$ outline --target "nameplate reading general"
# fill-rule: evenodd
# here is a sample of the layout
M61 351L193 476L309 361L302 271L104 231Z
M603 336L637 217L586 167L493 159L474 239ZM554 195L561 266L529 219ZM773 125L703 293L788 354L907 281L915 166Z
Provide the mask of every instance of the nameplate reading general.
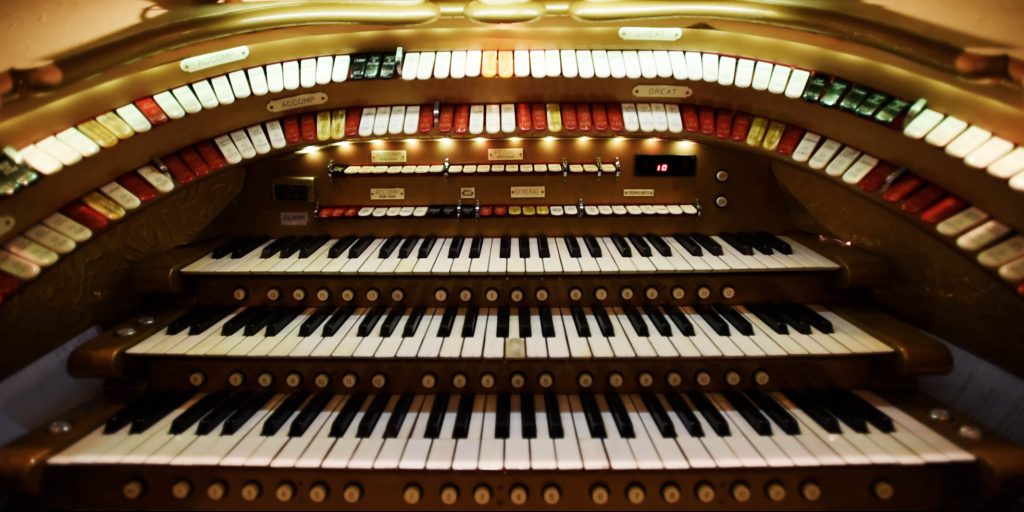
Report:
M279 112L312 106L320 105L327 102L328 96L324 93L308 93L279 99L268 102L266 107L269 112Z
M180 62L180 67L182 71L190 73L199 71L229 63L243 60L249 56L249 50L247 46L236 47L186 58Z
M510 197L514 199L519 198L544 198L546 195L546 190L545 186L512 186L510 189Z
M403 163L407 162L407 150L375 150L371 152L371 163Z
M682 35L682 28L646 27L621 27L618 32L619 37L623 40L663 41L677 41Z
M524 157L524 152L523 148L495 148L491 149L488 149L488 161L521 161Z
M405 200L405 188L370 188L370 200Z

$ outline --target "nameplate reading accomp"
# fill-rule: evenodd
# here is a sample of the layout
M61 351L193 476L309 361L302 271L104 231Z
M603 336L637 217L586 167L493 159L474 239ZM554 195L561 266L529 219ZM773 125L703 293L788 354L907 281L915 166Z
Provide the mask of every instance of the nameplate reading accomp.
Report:
M195 56L184 59L180 62L180 69L185 72L191 73L233 62L241 61L248 57L250 52L247 46L240 46L227 49Z
M266 109L271 112L279 112L313 106L320 105L327 102L328 98L325 93L308 93L274 100L267 103Z

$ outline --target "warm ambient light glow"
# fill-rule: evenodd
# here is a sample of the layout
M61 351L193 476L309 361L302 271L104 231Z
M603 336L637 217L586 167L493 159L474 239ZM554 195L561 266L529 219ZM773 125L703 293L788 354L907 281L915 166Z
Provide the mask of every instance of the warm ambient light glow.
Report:
M296 151L297 154L310 154L317 153L321 151L321 146L306 146Z
M332 144L332 146L346 148L351 146L351 141L340 141Z

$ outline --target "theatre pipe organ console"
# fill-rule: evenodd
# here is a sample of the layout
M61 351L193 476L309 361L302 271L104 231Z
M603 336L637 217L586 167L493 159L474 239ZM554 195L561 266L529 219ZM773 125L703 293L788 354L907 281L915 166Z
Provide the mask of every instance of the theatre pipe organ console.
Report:
M9 145L0 169L0 328L5 334L3 373L10 374L97 321L109 329L70 355L71 375L107 380L103 402L75 411L0 449L0 472L20 505L63 508L388 509L969 508L1004 505L1020 498L1021 448L963 421L915 394L915 378L950 371L950 351L923 329L1021 375L1019 318L1024 311L1024 135L1019 81L1005 59L975 55L929 37L838 12L743 2L412 2L218 5L197 18L166 16L129 35L99 43L53 63L63 80L44 92L29 73L0 110L0 140Z

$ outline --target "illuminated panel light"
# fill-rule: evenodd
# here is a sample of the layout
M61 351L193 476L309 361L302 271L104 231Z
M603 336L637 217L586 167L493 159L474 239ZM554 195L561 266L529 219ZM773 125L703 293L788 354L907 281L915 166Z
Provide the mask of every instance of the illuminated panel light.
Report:
M296 154L308 154L317 153L321 151L321 147L317 146L306 146L296 151Z
M506 140L513 142L518 142L522 140L522 138L518 136L514 136L510 137Z
M340 141L332 144L332 146L346 148L352 145L351 141Z

